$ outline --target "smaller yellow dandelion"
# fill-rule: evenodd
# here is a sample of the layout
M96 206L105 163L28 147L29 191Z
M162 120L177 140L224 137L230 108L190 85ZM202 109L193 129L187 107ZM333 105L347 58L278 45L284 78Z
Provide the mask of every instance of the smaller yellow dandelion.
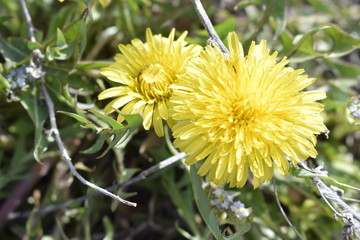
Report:
M115 62L108 67L101 70L101 74L105 76L110 80L120 84L119 86L104 90L98 95L99 100L110 98L116 98L106 105L104 110L107 114L121 108L121 112L125 114L135 114L140 113L143 117L143 126L147 131L153 125L154 129L158 136L164 136L163 123L163 119L168 121L171 125L172 119L168 117L168 101L172 94L172 90L168 86L177 81L177 75L185 72L185 64L194 56L201 51L202 47L192 44L188 45L185 39L187 32L185 32L176 40L174 41L175 29L172 30L168 38L157 35L153 36L151 30L147 28L146 33L146 42L144 43L138 39L133 39L129 45L118 45L122 53L115 56Z
M323 91L301 91L316 80L303 74L304 70L300 69L296 70L285 66L288 62L284 57L280 62L276 61L277 51L270 55L265 41L261 41L259 45L252 43L247 56L244 56L243 48L235 33L230 33L228 38L230 54L227 59L218 48L207 46L200 56L189 62L186 73L178 77L179 81L171 86L173 93L170 101L172 105L171 116L176 122L172 128L175 139L174 145L182 151L192 155L186 159L186 164L192 164L204 160L198 172L202 176L207 175L208 179L215 183L225 182L230 183L230 187L242 187L246 182L250 170L254 180L254 187L271 179L273 175L273 166L276 165L278 169L283 175L287 174L289 167L288 158L295 165L301 160L316 156L317 152L314 147L316 143L316 135L327 131L320 113L323 109L323 105L315 101L326 97Z

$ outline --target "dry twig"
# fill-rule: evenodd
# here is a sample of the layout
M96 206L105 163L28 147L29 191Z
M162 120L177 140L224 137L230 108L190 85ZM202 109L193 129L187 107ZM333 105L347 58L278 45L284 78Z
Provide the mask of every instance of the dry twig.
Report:
M195 7L197 13L202 22L210 37L210 42L212 42L222 51L225 56L227 56L229 55L229 51L221 40L214 28L201 2L201 0L192 0L193 3Z
M145 179L150 175L175 163L189 156L184 153L180 153L164 160L153 166L143 171L136 176L122 183L116 184L105 189L109 191L114 191L131 185L135 183L139 182ZM97 197L103 194L99 192L95 192L90 194L89 194L64 202L60 204L52 205L45 207L36 212L37 215L44 215L55 211L61 209L63 209L76 203L83 202L89 199ZM27 218L31 213L31 211L20 213L14 213L10 214L9 219L12 220L19 218Z

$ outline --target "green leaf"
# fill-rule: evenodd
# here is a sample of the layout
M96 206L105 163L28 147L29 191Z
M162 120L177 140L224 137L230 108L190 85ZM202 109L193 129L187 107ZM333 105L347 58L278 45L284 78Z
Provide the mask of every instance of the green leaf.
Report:
M334 58L340 57L348 54L355 50L360 48L360 39L358 39L352 36L348 33L344 31L337 26L333 24L330 24L330 28L326 29L325 32L329 35L324 38L329 38L329 37L333 39L333 43L332 47L329 51L329 53L325 55L325 57Z
M91 122L85 118L77 114L63 111L58 111L56 112L61 113L69 116L72 117L82 123L86 125L83 125L84 128L90 128L94 130L98 131L98 128Z
M234 31L236 27L236 19L234 18L227 18L225 21L215 26L214 27L216 31L221 39L225 39L227 37L228 33Z
M45 151L48 145L48 142L44 134L44 126L45 122L48 117L47 109L44 103L38 98L38 94L36 86L34 85L31 96L22 95L22 94L17 95L19 98L21 103L26 111L27 111L35 126L35 131L34 150L33 154L35 159L40 163L41 156Z
M100 150L104 144L107 138L111 136L113 134L108 135L106 132L102 131L98 134L98 137L96 141L91 147L87 149L82 151L82 153L87 154L91 154L96 152Z
M117 132L113 134L114 136L114 137L105 151L99 156L96 158L101 158L107 154L114 146L123 142L129 135L129 129L121 129L121 131L115 131Z
M73 40L70 44L67 44L67 42L64 36L64 35L60 29L57 29L56 42L56 46L52 47L48 46L46 49L46 56L49 61L56 60L64 60L69 59L74 52L76 44Z
M126 181L130 179L130 178L134 176L134 174L140 171L142 169L138 168L125 168L124 170L123 168L119 174L121 174L122 181Z
M115 130L129 129L133 130L137 128L137 127L141 125L142 119L140 115L121 115L124 117L125 121L125 125L124 125L109 117L95 110L90 110L88 111L92 113L95 115L106 122Z
M92 113L109 124L112 128L117 130L120 129L124 129L125 127L115 120L95 110L90 110L88 111Z
M295 38L293 43L294 45L290 52L286 54L288 56L293 55L295 52L308 55L313 55L318 56L321 54L316 53L313 48L313 35L318 32L330 28L330 26L326 25L322 26L319 26L312 29L302 35L300 35Z
M6 80L8 79L4 78L2 74L0 72L0 90L7 89L11 88L10 87L10 83Z
M86 6L87 5L83 4L76 0L77 1L67 1L67 3L62 5L61 8L56 8L56 11L53 12L48 25L49 26L46 32L47 33L45 41L48 42L54 39L54 36L56 36L57 28L59 28L63 29L71 25L71 24L79 19L79 13L83 11Z
M76 66L77 69L79 70L88 71L86 70L100 69L106 67L107 67L113 62L107 61L79 61Z
M58 60L66 60L73 56L74 63L77 62L85 48L86 40L85 30L85 26L84 21L81 19L72 23L69 27L64 30L64 34L58 27L56 34L56 43L52 42L46 49L46 55L48 60L51 61L55 59Z
M46 57L49 61L58 60L66 60L69 56L65 53L62 51L67 48L65 47L67 46L62 46L64 47L47 47L46 50Z
M62 32L59 28L57 28L57 32L56 45L60 47L61 46L63 46L67 45L65 38Z
M178 212L182 218L183 218L194 235L200 235L200 231L197 227L198 225L196 224L194 215L195 215L192 197L193 195L192 190L189 183L190 183L189 175L185 174L180 181L175 178L175 169L169 169L162 175L162 184L169 194L174 205L175 205ZM182 231L179 228L178 231ZM187 234L184 231L183 234Z
M83 151L81 151L82 153L89 154L95 153L99 151L101 151L100 150L104 144L107 138L108 138L113 134L108 135L106 132L102 131L99 133L99 137L97 138L95 143L89 148Z
M26 58L27 56L31 54L31 52L28 48L27 46L27 42L20 38L10 38L6 41L5 39L0 36L0 51L4 58L7 62L20 62Z
M301 36L297 36L294 40L294 46L286 55L290 56L296 53L296 55L290 59L295 62L305 61L316 57L333 58L340 57L346 55L350 53L356 49L360 48L360 39L357 39L339 28L335 25L331 24L326 24L326 25L315 27L317 28L312 29L305 34ZM319 42L323 42L328 49L328 50L319 50L314 49L315 41L313 35L319 31L323 31L323 36L319 39L316 40Z
M79 60L85 48L86 44L86 27L85 23L83 19L81 19L77 21L64 31L64 36L68 44L72 51L75 64L78 60Z
M348 62L342 61L338 59L324 59L324 62L332 68L336 73L337 70L338 75L342 77L355 77L360 75L360 68L358 64L353 64Z
M329 84L330 89L329 90L327 93L327 98L334 101L339 102L347 103L349 99L352 95L350 93L346 92L346 90L339 87L333 84Z
M196 172L195 166L191 166L190 169L190 175L193 189L194 197L196 203L200 213L202 217L206 224L217 240L222 240L224 239L217 224L215 216L211 209L209 201L202 188L199 177Z
M282 32L280 36L281 40L283 44L282 43L284 50L283 48L283 52L288 53L292 49L293 45L293 38L289 33L289 32L285 30L285 31Z
M108 217L106 216L104 216L102 220L106 235L104 236L103 240L110 240L114 239L114 227L112 223Z
M101 158L107 153L115 146L126 141L126 140L130 135L130 133L140 126L142 121L141 116L137 115L123 115L124 119L125 119L124 124L120 123L109 117L95 110L89 110L89 113L92 113L100 119L104 121L108 124L110 128L105 128L101 126L97 126L85 118L77 114L66 112L61 111L59 112L74 118L75 119L84 124L83 127L92 129L97 131L99 136L95 143L90 147L82 152L86 154L91 154L96 152L100 150L108 138L113 137L109 145L105 151L99 156L96 158Z
M221 23L214 26L215 29L221 39L226 39L227 36L229 32L234 31L236 27L236 19L234 18L228 18L228 19ZM202 29L197 31L197 34L205 38L208 38L208 34L206 30L204 29Z

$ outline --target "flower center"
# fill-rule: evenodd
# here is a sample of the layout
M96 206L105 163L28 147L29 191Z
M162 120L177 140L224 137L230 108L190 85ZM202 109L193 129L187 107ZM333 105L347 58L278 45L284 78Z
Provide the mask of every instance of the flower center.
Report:
M154 63L155 64L150 64L145 67L137 77L137 84L136 89L137 87L139 93L141 93L146 100L162 100L166 98L170 97L171 93L168 86L174 82L175 77L171 70L166 68L160 64Z
M256 106L247 98L244 98L233 102L232 106L232 110L230 114L230 118L229 120L235 124L246 124L246 125L250 123L254 116L257 112Z
M155 63L157 64L151 64L149 65L142 71L141 76L143 81L150 84L155 82L159 80L163 80L163 78L166 78L166 72L164 68L164 67L159 64Z

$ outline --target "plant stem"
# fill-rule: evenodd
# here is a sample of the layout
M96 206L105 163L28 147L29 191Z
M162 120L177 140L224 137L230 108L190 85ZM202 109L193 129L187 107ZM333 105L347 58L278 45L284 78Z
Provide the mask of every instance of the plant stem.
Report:
M225 56L227 56L229 55L229 51L228 50L221 40L214 28L200 0L192 0L193 3L196 11L204 26L208 33L210 37L210 41L211 41L222 51Z

